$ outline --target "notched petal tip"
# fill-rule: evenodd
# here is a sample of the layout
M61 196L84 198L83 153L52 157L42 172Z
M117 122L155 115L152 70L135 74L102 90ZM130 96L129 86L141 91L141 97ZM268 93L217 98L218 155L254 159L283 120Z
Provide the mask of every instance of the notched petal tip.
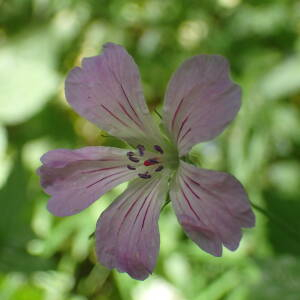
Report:
M110 134L124 140L130 144L134 144L141 141L143 138L153 136L153 132L158 130L155 123L153 121L144 99L140 79L139 71L133 59L122 46L112 43L108 43L103 46L101 55L82 59L82 68L77 67L71 70L65 82L65 94L68 102L74 109L79 114Z
M210 140L220 134L225 128L235 117L240 107L240 98L241 96L240 87L231 80L228 61L224 57L217 55L198 55L184 62L174 74L169 82L164 103L164 122L169 134L178 147L181 156L186 154L194 144Z
M127 272L133 279L144 280L149 276L155 266L159 248L158 216L168 188L167 181L165 178L154 178L148 181L144 181L137 179L130 184L127 190L112 203L109 208L104 211L97 222L96 239L96 248L97 256L101 264L111 269L115 268L120 272Z
M128 275L134 279L142 281L148 278L152 273L152 271L146 266L144 262L137 259L132 259L132 257L128 256L124 257L119 260L119 264L116 268L119 272L123 273L127 273Z
M112 188L135 177L134 173L126 168L126 150L109 147L87 147L76 150L60 149L50 151L42 157L43 165L36 171L40 178L40 183L46 193L52 196L48 203L48 210L53 214L57 216L67 216L76 214L86 208Z
M203 250L208 253L214 256L218 257L222 257L222 243L217 236L214 231L210 229L206 226L193 218L189 215L178 215L177 216L180 223L189 237Z
M171 189L170 196L178 219L188 236L201 248L205 251L216 256L221 256L222 243L227 248L232 251L236 250L239 246L242 235L241 228L249 227L253 227L255 223L255 217L249 203L247 195L241 184L232 176L226 173L202 169L196 167L181 161L179 171Z

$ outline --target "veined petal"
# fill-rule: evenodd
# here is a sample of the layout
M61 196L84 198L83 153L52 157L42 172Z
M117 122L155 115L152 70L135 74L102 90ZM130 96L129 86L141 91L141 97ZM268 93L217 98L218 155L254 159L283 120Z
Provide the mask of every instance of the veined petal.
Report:
M81 115L109 133L115 136L123 139L132 144L136 145L147 136L148 141L151 137L156 141L158 130L153 121L145 102L140 82L140 76L137 67L132 58L123 47L108 42L104 47L103 54L98 56L83 59L82 67L76 67L70 72L66 81L65 89L66 97L71 106Z
M132 277L136 279L143 280L148 277L151 273L156 263L156 259L158 254L160 241L159 237L158 222L159 213L167 192L167 176L156 176L150 180L140 179L135 180L122 195L121 195L113 202L109 208L104 211L98 220L96 234L96 250L99 261L105 266L111 269L114 268L121 272L126 272Z
M222 245L231 250L237 249L242 236L241 227L253 227L255 224L255 217L252 211L245 191L239 181L232 176L226 173L197 168L191 165L181 161L179 170L171 188L170 194L171 200L179 222L183 227L187 235L201 248L205 251L216 256L222 256Z
M198 55L184 62L172 77L169 83L165 98L164 107L164 114L163 118L165 126L174 142L178 146L180 156L184 155L197 143L212 139L222 132L229 122L234 119L240 107L240 100L241 94L240 87L232 82L229 77L229 65L227 61L224 57L215 55Z
M86 208L90 205L106 192L119 184L127 181L136 176L126 167L127 162L126 151L121 149L109 147L87 147L77 150L59 149L50 151L43 155L41 159L43 165L37 170L41 178L41 184L45 191L52 196L48 203L48 210L53 214L57 216L66 216L75 214Z

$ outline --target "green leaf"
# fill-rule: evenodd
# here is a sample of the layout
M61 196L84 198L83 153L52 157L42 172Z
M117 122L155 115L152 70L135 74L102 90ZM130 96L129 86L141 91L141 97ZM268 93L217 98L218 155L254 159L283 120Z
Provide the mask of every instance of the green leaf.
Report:
M5 124L14 124L22 122L29 118L43 107L49 98L57 89L60 77L55 70L56 47L58 42L52 33L51 29L46 27L32 32L29 34L18 36L5 46L0 49L0 121Z

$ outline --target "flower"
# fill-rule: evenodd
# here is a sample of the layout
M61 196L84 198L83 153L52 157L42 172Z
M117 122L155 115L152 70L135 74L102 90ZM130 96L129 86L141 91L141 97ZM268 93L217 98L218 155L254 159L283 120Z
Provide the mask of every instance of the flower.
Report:
M183 63L170 80L165 97L163 112L163 133L153 121L145 102L140 84L139 72L132 58L122 46L107 43L101 55L83 59L82 67L75 67L69 74L66 80L65 91L67 100L76 112L109 133L127 142L133 149L129 150L107 147L87 147L76 150L59 149L50 151L41 157L42 165L38 171L44 191L52 196L48 203L48 211L57 216L68 216L78 213L89 206L107 191L123 182L130 181L128 188L101 214L96 227L96 251L99 261L108 268L128 273L133 278L143 280L148 277L154 268L159 250L159 240L158 219L160 211L168 193L178 220L187 235L203 250L215 256L222 256L222 245L233 251L237 249L242 235L241 228L254 226L255 218L245 191L239 181L229 174L198 168L187 162L186 156L194 144L201 142L211 140L223 131L227 124L235 118L240 106L240 87L230 80L228 63L225 58L217 55L199 55L191 58Z

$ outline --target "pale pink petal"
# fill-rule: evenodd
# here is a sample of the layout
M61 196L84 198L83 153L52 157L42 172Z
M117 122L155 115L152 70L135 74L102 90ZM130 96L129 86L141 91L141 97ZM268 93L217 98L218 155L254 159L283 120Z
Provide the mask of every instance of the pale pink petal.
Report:
M45 191L52 196L48 203L48 210L56 216L66 216L75 214L86 208L90 205L106 192L119 184L127 181L137 176L126 167L127 163L126 150L109 147L87 147L77 150L59 149L50 151L43 155L41 159L43 165L37 170L41 178L41 184Z
M123 47L108 42L104 47L103 54L93 57L83 59L82 66L74 68L69 74L66 80L65 91L67 100L75 111L101 128L113 135L123 139L133 144L139 144L141 139L148 138L148 140L152 137L156 141L158 131L153 121L145 102L140 82L140 76L137 67L132 58Z
M174 142L178 146L180 156L184 155L197 143L212 139L222 132L229 122L234 119L240 107L240 98L241 94L240 87L231 81L229 75L229 66L227 60L221 56L213 55L198 55L184 62L175 73L169 82L164 104L164 113L163 117L165 126Z
M143 280L150 275L155 266L160 244L158 225L158 221L159 213L167 192L167 176L155 177L149 180L145 179L138 179L133 182L124 193L117 198L108 209L103 212L98 221L96 235L96 250L99 261L106 267L111 269L115 268L121 272L126 272L132 277L136 279Z
M226 173L202 169L196 167L181 161L179 170L171 188L170 195L172 203L178 219L188 236L201 248L205 251L216 256L222 256L222 245L233 251L238 247L242 235L241 228L246 227L253 227L255 224L255 217L251 209L247 195L239 181L232 176Z

